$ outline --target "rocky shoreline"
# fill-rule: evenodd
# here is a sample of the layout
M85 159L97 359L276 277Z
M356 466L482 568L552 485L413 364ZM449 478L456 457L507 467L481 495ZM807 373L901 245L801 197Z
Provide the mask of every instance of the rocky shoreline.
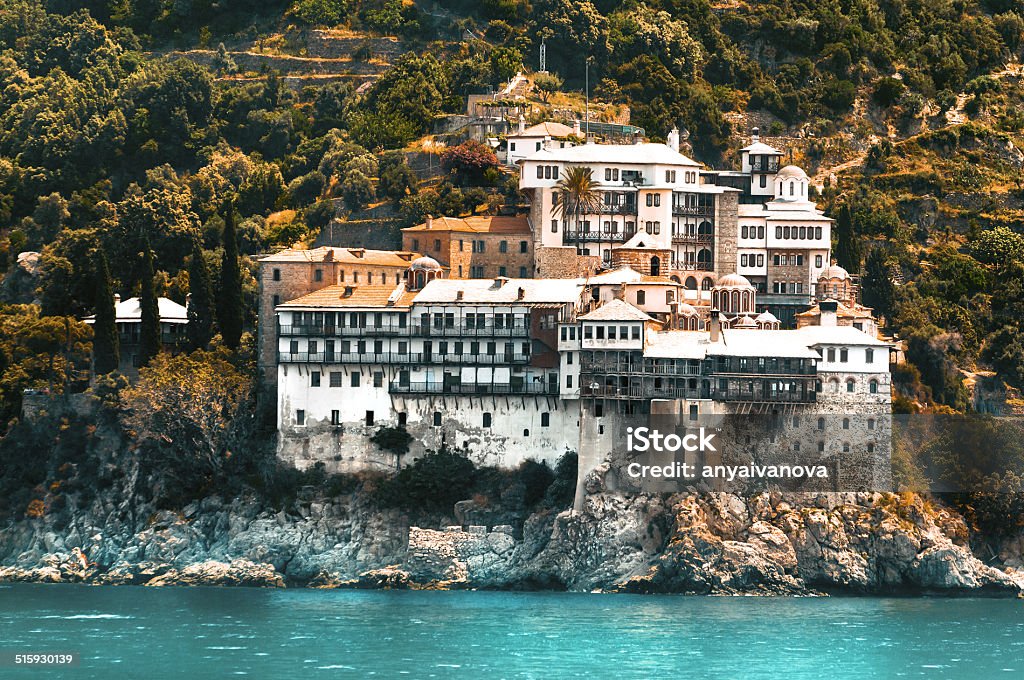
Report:
M545 511L528 516L520 525L415 527L401 511L379 508L358 492L338 499L301 501L289 512L260 511L251 498L226 503L215 497L191 504L180 513L162 512L134 520L129 508L98 502L58 531L51 518L26 519L0 530L0 581L59 582L160 586L177 585L343 588L517 589L727 595L924 594L1020 596L1024 591L1020 540L1003 542L997 566L986 564L970 551L969 530L961 516L931 500L912 494L761 494L746 498L728 494L624 495L593 488L581 513Z

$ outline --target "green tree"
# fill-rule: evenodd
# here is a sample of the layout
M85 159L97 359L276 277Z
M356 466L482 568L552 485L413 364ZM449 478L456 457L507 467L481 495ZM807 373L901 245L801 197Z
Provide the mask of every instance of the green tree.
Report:
M141 319L139 356L140 366L147 366L152 359L161 351L161 333L158 297L155 288L155 275L152 251L146 246L143 255L143 262L141 270L141 288L140 299Z
M223 215L224 220L223 243L223 254L220 281L220 299L221 303L218 315L219 326L225 345L233 350L239 348L243 322L243 303L241 275L235 223L234 207L232 201L227 201L224 206Z
M93 352L95 374L102 375L117 370L120 361L118 331L116 323L116 311L109 268L106 255L100 247L96 252L95 261L95 310Z
M564 83L563 79L555 73L537 73L533 78L533 84L540 94L541 99L546 103L549 101L551 95L559 91L562 87Z
M188 319L187 336L190 350L205 349L212 338L215 312L214 307L214 296L211 276L200 244L197 240L194 245L189 265L189 287L190 295L188 309Z
M357 169L347 170L341 184L342 196L347 207L353 211L361 210L372 200L375 194L372 182L364 173Z
M561 197L559 203L554 206L553 213L561 218L565 229L573 226L586 215L600 213L602 205L601 195L598 189L600 185L594 178L592 168L579 166L571 166L564 170L556 185Z
M843 204L837 213L834 226L835 244L834 253L839 265L855 275L861 271L861 260L860 245L854 232L852 216L849 205Z
M874 309L876 314L889 315L893 309L895 298L895 289L892 279L891 267L885 250L880 247L873 247L866 260L864 276L862 282L863 298L866 305Z

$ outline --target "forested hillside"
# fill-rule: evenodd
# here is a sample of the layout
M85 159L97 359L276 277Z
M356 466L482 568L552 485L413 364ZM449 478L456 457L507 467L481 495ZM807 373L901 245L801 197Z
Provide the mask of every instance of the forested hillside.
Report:
M755 124L792 153L822 185L821 204L838 220L835 249L843 265L864 277L865 299L907 343L911 365L897 373L900 409L972 408L962 372L993 368L1018 388L1024 384L1024 193L1020 187L1023 81L1012 63L1020 55L1024 7L1012 0L966 1L652 0L644 3L494 0L416 3L399 0L87 0L0 0L0 267L3 271L0 353L0 412L5 420L17 414L23 387L58 387L87 363L89 331L74 320L94 312L99 291L142 292L151 251L156 293L183 302L198 271L210 275L210 290L221 291L225 221L236 227L245 328L255 325L253 255L300 241L310 242L331 219L381 204L408 224L428 213L465 214L517 199L488 158L448 157L442 169L475 168L478 174L427 178L407 164L439 115L463 112L465 95L494 91L521 69L537 69L539 44L545 40L550 78L534 84L565 101L579 100L588 57L592 98L610 106L629 105L631 120L657 141L675 124L686 128L695 157L711 166L727 167ZM333 56L310 56L313 37L355 47ZM109 264L109 283L98 284L101 258ZM24 251L40 251L39 262L17 262Z

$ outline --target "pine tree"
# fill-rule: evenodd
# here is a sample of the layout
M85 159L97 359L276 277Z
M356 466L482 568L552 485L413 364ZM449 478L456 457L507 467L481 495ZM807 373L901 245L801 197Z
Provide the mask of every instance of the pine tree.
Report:
M870 252L865 263L865 272L862 281L863 299L865 304L874 309L876 315L890 315L893 309L895 300L895 289L892 279L886 251L880 247L875 247Z
M154 283L155 274L154 270L153 255L146 241L143 259L140 301L141 311L140 345L139 356L140 366L146 366L159 352L161 348L161 335L159 309Z
M219 328L225 344L229 349L237 349L240 343L243 319L242 286L233 205L229 200L224 206L223 254L220 284L220 307L218 315Z
M206 348L213 334L214 312L213 286L200 243L197 240L194 244L189 269L190 300L188 310L188 322L187 333L190 350Z
M97 249L95 260L95 314L93 350L95 374L102 375L117 370L119 365L119 341L116 323L116 312L109 268L105 253L102 249Z
M834 254L838 264L844 268L852 274L858 274L861 269L861 257L860 246L854 233L852 215L848 206L844 204L839 210L835 222L836 245Z

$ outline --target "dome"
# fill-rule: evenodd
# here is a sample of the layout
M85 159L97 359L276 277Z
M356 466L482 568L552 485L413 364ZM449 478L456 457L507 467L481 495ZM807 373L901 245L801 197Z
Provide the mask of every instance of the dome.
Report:
M697 313L696 309L691 305L687 303L681 303L678 308L678 314L688 316L696 315Z
M442 269L441 265L434 259L428 256L422 256L417 258L411 262L410 267L413 270L432 270L434 271Z
M753 288L748 279L745 277L737 273L733 273L724 276L715 283L715 288L724 288L722 287L737 288L744 287L749 288Z
M756 328L756 322L748 316L744 315L733 324L733 328Z
M778 180L791 179L802 180L806 181L809 180L808 176L802 168L794 165L787 165L779 170L776 176Z
M760 314L756 317L756 322L761 323L778 323L779 321L774 315L769 312L765 311Z
M845 269L834 263L824 269L818 279L837 279L846 280L850 278L849 273Z

